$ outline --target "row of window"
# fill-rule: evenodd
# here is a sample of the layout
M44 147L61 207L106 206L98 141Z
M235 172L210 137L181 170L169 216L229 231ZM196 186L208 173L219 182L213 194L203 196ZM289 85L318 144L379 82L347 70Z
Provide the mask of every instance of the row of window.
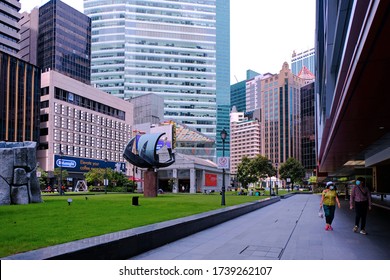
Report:
M73 93L67 91L56 87L55 90L55 98L59 100L65 101L80 107L86 108L113 117L117 118L121 120L125 120L125 112L121 110L112 107L90 99ZM75 111L75 117L77 118L76 112L84 112L71 107L63 106L62 110L64 115L67 109L68 111L68 115ZM58 104L55 104L55 110L58 110Z
M68 145L64 144L54 143L54 154L58 154L61 152L60 151L65 155L77 157L96 159L106 159L110 161L122 162L124 160L122 156L122 152L116 152L107 150L103 150L89 147L81 147L72 145Z

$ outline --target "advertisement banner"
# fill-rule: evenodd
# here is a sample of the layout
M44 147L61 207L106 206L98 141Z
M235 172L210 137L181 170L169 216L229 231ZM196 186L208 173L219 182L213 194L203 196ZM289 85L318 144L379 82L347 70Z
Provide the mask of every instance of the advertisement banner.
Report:
M210 187L216 187L217 185L217 175L215 174L206 173L205 176L205 186Z
M80 172L85 173L95 168L109 168L114 170L119 171L125 172L126 168L125 162L116 162L100 160L81 158L72 157L55 155L54 168L61 168L61 167L69 172Z

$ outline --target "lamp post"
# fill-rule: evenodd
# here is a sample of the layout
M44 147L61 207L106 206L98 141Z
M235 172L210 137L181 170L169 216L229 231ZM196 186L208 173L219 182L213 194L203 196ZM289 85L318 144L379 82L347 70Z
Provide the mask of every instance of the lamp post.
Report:
M62 161L63 154L62 149L59 154L60 156L60 178L59 191L60 195L63 195L62 184L62 164L63 166Z
M223 172L222 187L222 192L221 205L224 206L225 204L225 168L223 168ZM227 136L227 133L225 129L223 129L220 134L222 141L223 147L222 145L223 150L222 148L223 153L223 157L225 157L225 140Z
M105 167L104 180L104 186L105 194L107 194L107 184L108 186L107 177L107 165L106 167L107 162L107 158L104 159L105 163Z

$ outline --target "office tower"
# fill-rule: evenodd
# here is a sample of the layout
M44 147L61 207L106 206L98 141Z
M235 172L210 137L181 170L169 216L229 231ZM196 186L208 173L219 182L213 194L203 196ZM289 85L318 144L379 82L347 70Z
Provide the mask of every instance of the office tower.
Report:
M7 53L16 57L19 50L19 43L20 37L19 33L20 27L18 23L21 16L19 12L21 5L18 0L8 0L0 2L0 51Z
M251 158L253 158L260 154L261 141L260 134L260 123L259 118L250 119L244 116L244 112L238 112L235 106L233 108L230 115L230 134L231 132L230 141L230 172L234 177L237 173L237 168L241 161L244 156Z
M52 70L42 73L41 84L41 121L40 146L37 155L41 167L47 171L52 171L62 165L56 160L64 160L63 168L67 170L74 183L79 180L84 180L84 174L93 168L108 168L115 169L117 163L124 165L123 151L132 135L133 115L133 105L114 97L91 86L71 78L58 72Z
M257 76L261 75L261 74L249 69L246 72L246 80L244 80L235 84L231 85L230 89L231 99L230 98L231 107L235 106L238 112L246 112L247 110L247 105L246 86L246 82L251 80L255 78Z
M91 68L90 69L91 47L91 21L89 17L64 3L59 0L52 0L39 8L39 24L38 47L38 66L41 67L43 72L50 70L54 70L68 76L87 84L90 84Z
M246 110L246 79L242 81L234 84L230 86L231 96L231 107L235 106L238 112L245 112Z
M275 166L279 165L291 157L301 160L301 141L300 118L300 89L304 83L302 79L292 73L287 62L285 62L279 74L267 75L261 82L261 108L262 112L261 127L261 137L262 141L261 148L261 153L269 158Z
M171 119L184 124L220 142L219 130L229 123L230 97L229 69L230 65L229 42L229 1L221 0L142 1L126 0L116 1L84 0L84 11L92 20L92 83L98 88L115 96L127 99L150 93L154 93L164 98L164 119Z
M40 82L40 69L35 66L8 54L4 52L0 51L0 141L18 142L27 141L32 141L39 142L39 136Z
M18 55L20 58L32 64L37 65L38 36L39 18L39 8L35 7L30 13L26 12L22 12L21 18L19 22L20 26L20 49Z
M301 88L301 124L302 146L301 150L302 152L302 159L301 164L305 167L308 177L313 175L316 167L316 163L315 126L315 99L314 86L314 82L307 84Z
M301 70L304 66L310 70L310 72L314 73L315 71L315 49L313 48L299 53L296 53L294 50L293 52L291 60L291 67L293 74L298 75Z

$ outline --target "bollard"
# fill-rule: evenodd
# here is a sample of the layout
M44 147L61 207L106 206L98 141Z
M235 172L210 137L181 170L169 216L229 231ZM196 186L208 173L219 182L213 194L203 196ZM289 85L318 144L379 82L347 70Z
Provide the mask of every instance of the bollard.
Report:
M138 196L134 196L133 198L132 196L132 205L135 206L139 206L138 199L139 197Z

